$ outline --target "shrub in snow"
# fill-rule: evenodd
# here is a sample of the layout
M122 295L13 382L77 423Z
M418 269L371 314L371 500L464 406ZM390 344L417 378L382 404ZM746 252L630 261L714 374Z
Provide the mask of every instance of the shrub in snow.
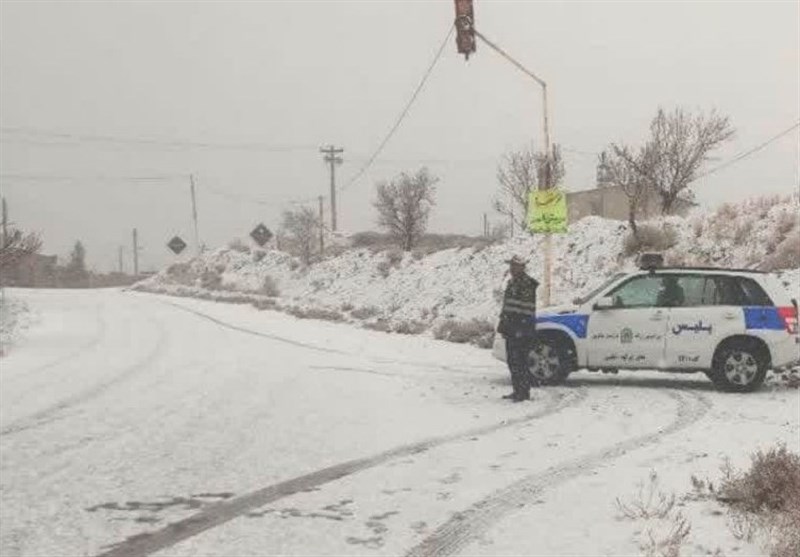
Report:
M795 228L781 243L776 246L774 252L765 259L761 267L765 271L773 271L800 267L800 228Z
M380 314L380 309L374 306L367 306L353 309L350 313L353 318L360 320L366 320L375 317Z
M400 334L413 335L417 335L426 331L428 326L427 323L414 320L407 320L394 324L393 331Z
M273 277L269 275L265 275L263 279L260 291L264 295L272 297L277 297L281 294L277 283Z
M287 313L301 319L311 319L335 322L340 322L345 320L344 315L338 311L321 308L303 308L296 306L291 306L285 309L286 313Z
M210 290L217 290L221 288L222 282L222 278L220 272L215 269L205 269L200 276L200 286L205 289Z
M759 451L752 456L751 468L745 472L738 472L728 467L718 492L719 500L730 505L739 533L749 537L760 530L771 547L770 555L776 557L800 556L800 455L788 451L784 445L764 452Z
M380 318L373 322L369 322L362 324L363 328L376 331L383 332L389 332L391 329L390 325L387 319Z
M474 344L483 348L490 348L493 342L495 330L493 325L490 321L483 319L474 319L467 321L461 321L450 319L438 325L434 330L434 336L436 339L459 343L467 343Z
M250 253L251 248L240 239L236 238L229 242L227 246L230 250L235 251L241 253Z
M272 299L260 299L252 301L252 305L256 308L260 310L271 309L275 309L277 306L277 302Z
M677 244L678 240L678 236L675 230L668 226L661 227L654 225L640 225L638 228L638 234L629 233L624 240L623 249L624 256L631 256L648 251L655 251L659 252L668 250Z

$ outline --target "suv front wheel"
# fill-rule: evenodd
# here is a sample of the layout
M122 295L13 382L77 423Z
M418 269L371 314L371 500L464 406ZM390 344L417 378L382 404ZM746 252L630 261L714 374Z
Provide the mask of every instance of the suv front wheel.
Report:
M556 338L551 338L547 337L537 340L535 347L530 353L530 360L529 367L532 379L532 384L549 385L563 384L570 372L568 361L568 355L563 343Z
M767 359L763 353L763 349L751 342L742 342L729 345L719 350L715 357L712 370L709 377L719 389L731 392L751 392L759 388L765 379L767 371Z

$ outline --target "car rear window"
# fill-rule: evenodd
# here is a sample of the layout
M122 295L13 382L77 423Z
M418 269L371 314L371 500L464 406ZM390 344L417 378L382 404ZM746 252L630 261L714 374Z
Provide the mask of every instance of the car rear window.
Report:
M761 286L753 279L745 277L740 277L738 281L744 293L746 305L759 306L774 306L773 302Z

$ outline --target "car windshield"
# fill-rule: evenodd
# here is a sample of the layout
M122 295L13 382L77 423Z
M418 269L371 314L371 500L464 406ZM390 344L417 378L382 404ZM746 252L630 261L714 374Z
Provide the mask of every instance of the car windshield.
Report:
M587 294L586 295L575 298L575 303L579 305L584 304L593 298L613 283L625 275L625 273L617 273Z

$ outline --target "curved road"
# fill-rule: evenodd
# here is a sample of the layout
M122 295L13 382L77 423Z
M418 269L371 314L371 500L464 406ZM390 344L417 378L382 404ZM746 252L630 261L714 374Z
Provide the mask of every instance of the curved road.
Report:
M103 291L17 291L36 314L36 322L2 362L0 377L0 555L168 555L377 554L442 555L501 552L536 553L532 540L492 538L558 489L617 465L643 469L647 463L673 463L680 442L706 446L716 437L708 433L719 422L754 419L730 396L721 402L704 378L666 377L648 374L616 378L576 376L566 387L537 390L530 404L511 405L498 400L507 388L506 371L484 351L415 337L393 336L333 324L303 321L253 308L107 290ZM794 423L766 420L762 429L788 438L797 433ZM608 499L630 490L641 475L615 486ZM759 393L750 398L755 416L768 401ZM791 406L793 395L780 393Z

